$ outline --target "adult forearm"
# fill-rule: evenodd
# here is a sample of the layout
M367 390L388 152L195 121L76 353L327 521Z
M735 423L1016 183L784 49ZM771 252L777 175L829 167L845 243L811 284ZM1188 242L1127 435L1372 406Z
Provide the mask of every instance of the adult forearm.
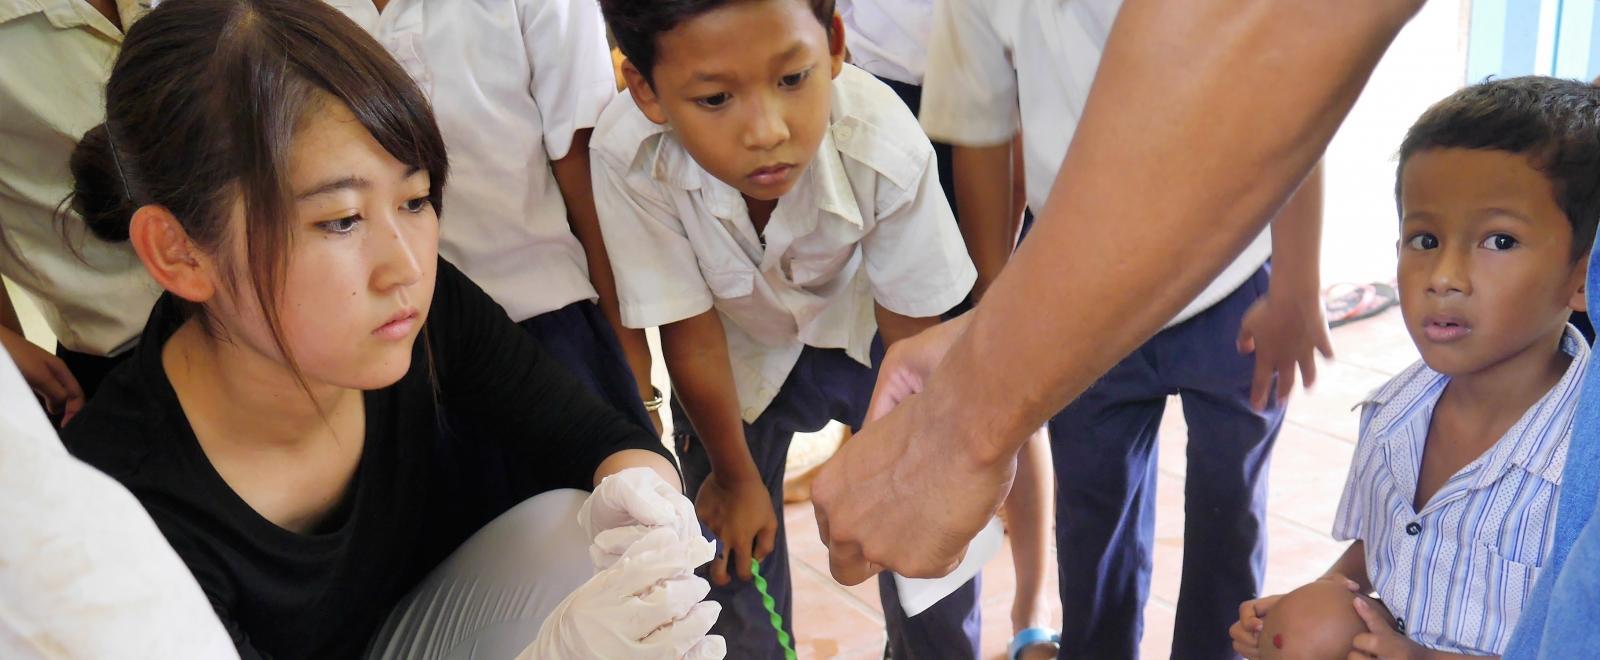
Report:
M1011 142L998 145L977 147L956 145L952 151L953 181L961 232L978 274L973 294L978 299L994 281L1011 255L1015 239L1014 216L1021 211L1013 207Z
M1203 2L1188 0L1127 0L1117 20L1076 137L1034 231L985 296L968 328L929 382L925 407L974 439L965 446L974 460L1002 460L1013 456L1032 431L1172 318L1259 232L1320 155L1389 43L1422 0L1355 0L1335 4L1316 0L1246 0Z

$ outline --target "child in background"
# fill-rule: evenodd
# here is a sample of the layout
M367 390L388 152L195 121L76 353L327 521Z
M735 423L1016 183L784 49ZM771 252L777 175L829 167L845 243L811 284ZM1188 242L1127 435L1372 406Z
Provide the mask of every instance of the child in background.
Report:
M1550 551L1573 418L1590 348L1567 318L1585 308L1584 281L1600 208L1600 89L1580 82L1529 76L1474 84L1433 105L1411 128L1401 146L1395 193L1401 217L1398 272L1403 320L1423 359L1368 396L1362 407L1360 436L1334 527L1335 538L1354 541L1327 574L1362 593L1376 592L1396 620L1392 629L1364 601L1353 604L1369 628L1353 640L1356 650L1377 658L1493 656L1503 652ZM1279 596L1245 601L1230 632L1237 652L1254 658L1262 644L1284 643L1258 637Z
M595 131L593 166L596 198L608 251L613 254L623 321L631 327L661 326L663 351L674 386L680 458L702 521L724 546L712 564L713 598L725 606L714 630L727 638L731 658L782 658L771 622L750 579L751 558L757 559L786 625L792 625L792 594L781 509L781 485L788 444L795 432L816 431L832 418L858 427L865 416L883 346L931 326L969 293L976 275L938 182L932 148L906 106L885 85L843 61L846 36L830 0L669 0L604 0L602 10L622 52L629 92L608 106ZM976 658L979 625L975 579L915 618L904 616L889 575L879 577L892 657L901 658Z
M0 241L0 274L16 283L38 306L57 342L54 355L25 339L8 293L0 286L0 342L53 418L64 423L79 409L109 371L131 351L161 289L151 281L131 249L86 235L68 210L65 232L56 211L72 189L68 161L78 137L104 119L103 89L126 29L147 10L137 2L102 0L45 0L8 4L0 13L0 135Z
M385 46L429 98L451 156L452 185L445 194L439 251L506 309L507 313L595 394L659 434L662 397L650 386L650 358L644 332L620 326L611 271L596 218L590 181L588 145L594 121L617 92L603 22L594 0L499 0L492 2L408 0L379 0L328 0Z
M1158 429L1172 394L1181 400L1188 429L1183 570L1173 642L1177 658L1229 658L1233 652L1218 631L1228 625L1235 600L1258 595L1264 570L1267 467L1298 365L1308 385L1314 378L1314 351L1331 354L1318 288L1321 216L1320 173L1313 174L1263 233L1161 332L1121 361L1047 424L1057 483L1056 533L1063 621L1061 658L1138 658L1154 551ZM1009 145L1020 129L1028 205L1039 210L1056 179L1097 72L1101 52L1121 5L1120 0L940 0L936 8L920 117L930 136L954 143L954 174L958 190L990 191L988 203L962 204L962 221L976 227L1004 224L1003 191L1011 190Z
M1059 634L1052 626L1052 596L1045 591L1054 517L1054 487L1048 433L1041 428L1020 453L1012 490L1003 507L1016 577L1011 613L1013 636L1007 655L1014 659L1055 658ZM850 62L888 84L916 115L920 112L923 82L934 7L934 0L840 0L838 9L846 29ZM1015 193L983 186L965 186L954 178L952 145L934 139L933 145L941 187L952 208L978 275L970 298L951 312L952 316L966 311L977 301L998 275L1014 249L1024 212L1020 177L1015 178ZM1009 168L1015 145L994 150L998 160L983 164L987 167Z

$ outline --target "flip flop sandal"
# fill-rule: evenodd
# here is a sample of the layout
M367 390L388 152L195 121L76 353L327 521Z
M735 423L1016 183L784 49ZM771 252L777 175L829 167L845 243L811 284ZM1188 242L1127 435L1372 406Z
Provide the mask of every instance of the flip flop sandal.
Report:
M1338 284L1328 287L1324 293L1325 312L1330 328L1335 328L1374 316L1398 304L1398 293L1392 284L1374 282L1366 284Z
M1033 627L1021 631L1014 636L1009 645L1007 657L1011 660L1019 660L1023 651L1035 646L1044 645L1052 645L1058 652L1060 648L1060 636L1057 631L1040 627Z

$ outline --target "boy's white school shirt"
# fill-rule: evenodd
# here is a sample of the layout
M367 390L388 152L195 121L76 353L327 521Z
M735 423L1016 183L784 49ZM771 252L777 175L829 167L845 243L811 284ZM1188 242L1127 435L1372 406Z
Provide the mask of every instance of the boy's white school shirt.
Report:
M85 131L105 121L104 89L123 39L123 29L148 10L149 1L117 0L123 25L114 25L84 0L0 0L0 230L4 233L0 253L0 272L28 292L62 347L98 356L120 354L135 343L161 290L149 276L128 243L107 243L92 237L75 213L58 222L56 209L72 190L69 157Z
M977 276L940 185L930 143L903 102L884 83L847 64L833 84L830 123L816 157L792 189L780 199L765 230L765 247L757 235L740 192L701 169L669 129L649 121L626 92L618 95L602 115L591 144L596 204L616 277L623 324L638 328L673 323L716 308L723 320L743 419L753 421L772 402L805 346L843 349L859 363L870 365L870 345L877 329L873 302L908 317L936 317L963 300Z
M1432 649L1474 655L1502 654L1553 545L1557 507L1577 400L1586 371L1589 346L1575 328L1568 326L1560 348L1573 358L1564 375L1489 450L1450 477L1419 512L1412 507L1433 410L1449 379L1418 362L1374 392L1362 404L1361 432L1333 528L1336 540L1364 540L1366 568L1375 590L1412 639Z
M441 211L440 253L495 299L516 322L598 296L589 280L586 255L568 223L566 207L550 163L567 155L576 131L592 127L617 90L601 13L593 0L392 0L380 14L371 0L328 0L372 34L390 52L430 99L449 153L450 171Z
M934 0L838 0L837 8L845 26L846 41L853 64L875 76L913 85L922 85L933 18Z
M1024 169L1028 206L1036 212L1043 208L1082 114L1111 27L1122 0L937 0L920 113L921 122L932 138L956 145L987 146L1010 142L1020 129L1023 137ZM1270 228L1265 230L1167 326L1175 325L1211 307L1240 287L1271 255ZM1137 218L1105 220L1137 222Z

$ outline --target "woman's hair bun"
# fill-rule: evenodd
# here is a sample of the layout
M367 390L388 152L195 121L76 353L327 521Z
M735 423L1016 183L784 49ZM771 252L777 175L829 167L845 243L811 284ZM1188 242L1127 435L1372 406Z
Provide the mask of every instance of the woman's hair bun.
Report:
M102 123L86 132L71 154L69 165L73 180L73 188L69 204L96 237L108 242L128 241L131 219L137 208L131 199L123 168L119 166L118 158L126 162L126 155L113 154L113 148L106 125Z

